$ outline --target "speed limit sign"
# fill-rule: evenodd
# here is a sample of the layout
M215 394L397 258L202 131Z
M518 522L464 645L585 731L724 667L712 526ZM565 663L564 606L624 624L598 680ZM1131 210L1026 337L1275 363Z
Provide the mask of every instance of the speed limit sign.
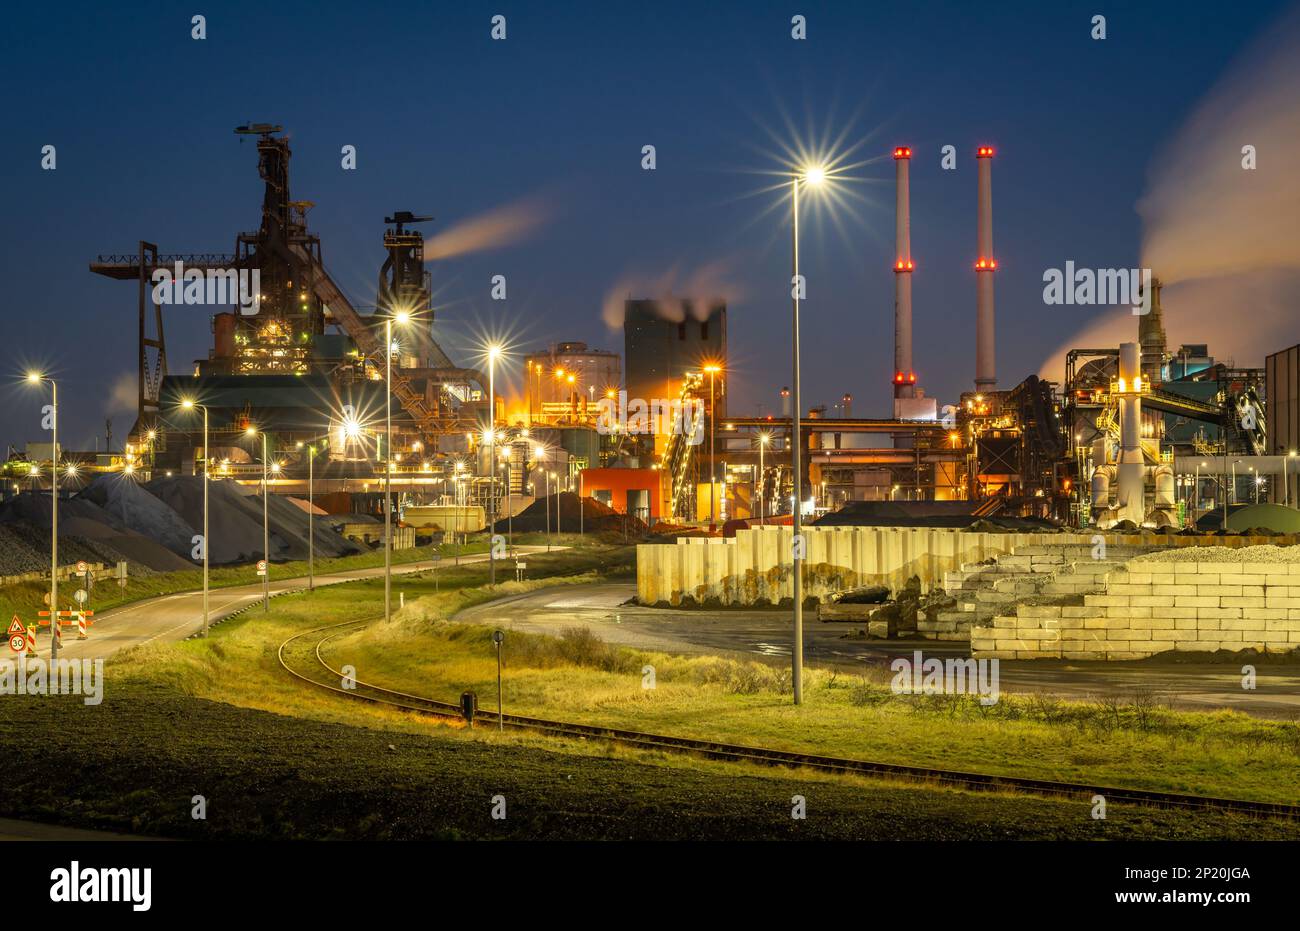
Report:
M267 564L266 560L259 560L257 563L257 575L264 576L267 574Z
M9 637L9 648L15 653L24 653L26 650L26 637L22 634L15 634Z

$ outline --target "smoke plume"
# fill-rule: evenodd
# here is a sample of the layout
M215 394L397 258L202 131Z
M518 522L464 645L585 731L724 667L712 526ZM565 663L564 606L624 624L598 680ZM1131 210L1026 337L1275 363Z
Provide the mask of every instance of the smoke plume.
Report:
M532 197L501 206L475 217L464 220L433 236L425 242L425 260L429 261L504 247L528 238L554 215L554 207L541 197Z
M618 329L623 325L626 299L654 300L660 316L678 323L686 318L688 311L701 320L706 319L710 307L722 302L732 305L743 298L742 290L730 279L730 263L724 259L699 267L685 276L677 264L659 275L627 275L609 289L602 303L602 318L609 328Z
M1300 9L1295 9L1252 46L1222 78L1179 133L1150 165L1148 192L1137 205L1144 227L1142 265L1153 269L1166 283L1213 277L1263 269L1300 268L1300 174L1294 170L1294 157L1300 149ZM1243 168L1246 146L1253 147L1257 168Z
M1207 343L1215 358L1242 366L1261 367L1265 355L1294 343L1295 294L1300 293L1300 174L1292 165L1300 146L1300 10L1290 11L1239 57L1149 166L1147 191L1136 206L1143 222L1142 263L1166 284L1161 298L1170 351L1184 343ZM1137 339L1139 318L1123 307L1108 311L1070 338L1042 367L1044 377L1061 379L1066 351L1073 347L1106 348ZM1247 146L1252 147L1255 168L1248 168Z

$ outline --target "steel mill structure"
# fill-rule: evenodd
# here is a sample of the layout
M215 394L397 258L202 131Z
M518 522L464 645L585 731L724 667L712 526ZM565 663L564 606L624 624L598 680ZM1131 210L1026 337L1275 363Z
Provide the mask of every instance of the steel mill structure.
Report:
M725 527L729 522L790 521L798 486L804 515L851 522L854 506L877 501L902 521L1040 518L1080 527L1226 525L1227 510L1260 497L1290 503L1294 486L1296 364L1270 361L1270 375L1215 360L1205 344L1183 343L1171 353L1165 327L1178 328L1177 310L1166 319L1159 278L1148 279L1141 297L1149 306L1123 345L1071 349L1058 381L1029 375L1006 389L997 386L991 144L973 147L976 189L974 389L943 405L923 389L925 341L915 343L911 209L913 149L892 147L896 183L892 368L889 393L857 400L858 411L880 409L886 417L854 415L853 395L800 411L800 433L793 437L788 374L769 378L772 412L738 410L730 403L727 302L704 295L625 300L622 355L570 339L496 355L494 375L478 360L455 362L439 343L422 227L434 217L396 210L384 218L384 260L378 272L372 312L362 313L326 270L321 240L308 225L311 202L291 197L289 144L278 125L253 124L235 131L255 141L263 196L258 227L236 235L231 254L166 254L142 241L134 253L98 256L91 271L137 284L138 412L124 451L103 467L193 474L202 466L197 403L211 414L209 470L248 483L260 479L259 448L247 439L249 428L266 435L276 466L275 491L300 493L311 466L320 491L353 495L350 509L375 511L386 475L396 494L396 512L419 504L476 504L504 516L548 492L577 492L637 519ZM183 374L169 373L163 308L210 294L214 282L227 284L225 305L211 313L213 346ZM1266 403L1273 389L1292 398L1278 415ZM803 474L797 483L790 466L798 442ZM392 401L392 435L383 416Z

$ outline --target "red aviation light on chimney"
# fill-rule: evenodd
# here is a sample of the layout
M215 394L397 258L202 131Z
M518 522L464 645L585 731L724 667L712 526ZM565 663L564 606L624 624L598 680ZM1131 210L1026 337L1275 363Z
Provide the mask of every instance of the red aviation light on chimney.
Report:
M899 259L896 263L894 270L897 272L910 272L914 270L914 265L912 261Z
M894 383L899 385L906 384L915 384L916 380L916 377L914 373L905 373L900 371L895 373L894 380L893 378Z
M994 156L994 148L986 146L982 146L977 149L977 158L990 158Z
M987 259L981 258L975 264L975 269L978 271L985 271L996 270L997 266L996 260L991 258Z
M910 159L912 154L910 147L896 147L893 155L894 159Z

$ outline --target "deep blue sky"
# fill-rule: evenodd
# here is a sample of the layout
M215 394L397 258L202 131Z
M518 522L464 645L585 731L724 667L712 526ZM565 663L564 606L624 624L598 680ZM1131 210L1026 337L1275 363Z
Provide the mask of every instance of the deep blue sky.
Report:
M0 59L7 114L3 158L4 371L42 361L62 378L64 445L88 449L101 430L113 383L136 369L134 286L92 276L86 265L98 252L131 251L142 237L169 251L231 251L235 232L256 227L260 193L254 148L231 133L245 121L280 122L292 133L294 196L318 202L311 216L329 268L358 304L369 305L382 256L382 216L397 208L435 214L426 235L497 206L540 193L560 209L533 238L505 249L447 260L432 269L441 304L437 332L453 355L475 331L508 329L524 348L570 338L621 351L623 336L600 321L601 300L617 282L728 261L726 279L744 295L730 309L733 409L772 409L788 376L788 231L785 213L764 213L778 195L750 196L768 182L758 172L780 168L778 136L800 145L828 134L864 144L853 203L838 226L815 212L805 220L805 394L811 405L854 393L856 414L886 415L892 350L893 144L913 146L912 199L917 372L928 392L950 401L973 380L975 145L993 143L999 377L1012 386L1088 318L1075 307L1044 327L1041 274L1049 266L1127 267L1136 264L1140 229L1135 209L1151 159L1241 48L1275 18L1285 3L1106 2L688 3L204 3L33 4L7 10ZM185 371L209 346L207 311L178 307L166 320L172 372ZM16 444L39 437L36 396L15 386L0 395L0 438ZM508 276L510 301L488 301L488 281L497 272ZM359 171L341 171L338 149L349 142L359 148ZM939 170L939 146L957 146L958 170ZM793 13L808 16L809 40L790 40ZM507 41L489 40L489 18L508 16ZM640 171L640 148L657 145L658 170ZM207 15L208 39L190 39L190 15ZM1109 18L1105 42L1088 36L1094 12ZM38 168L44 144L58 146L57 171ZM120 440L132 413L118 408L115 434Z

